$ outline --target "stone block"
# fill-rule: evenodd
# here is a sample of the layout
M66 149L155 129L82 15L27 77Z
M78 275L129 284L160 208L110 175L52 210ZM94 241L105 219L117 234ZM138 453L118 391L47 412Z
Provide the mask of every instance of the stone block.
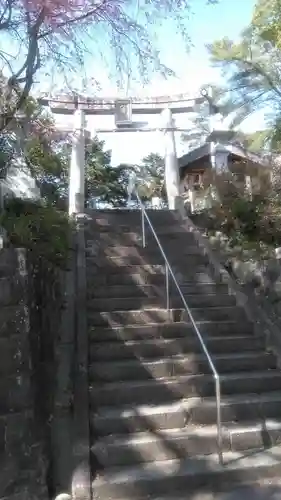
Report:
M0 307L2 306L15 305L20 303L25 295L21 280L18 276L10 276L6 277L0 277Z
M8 455L13 455L15 452L18 456L21 454L26 455L32 442L32 438L33 420L32 413L29 409L21 412L8 414L3 421L5 421L5 450Z
M59 360L58 367L57 385L55 401L56 406L60 407L69 408L72 402L73 394L72 369L73 370L72 362L73 358L73 351L74 347L71 342L67 344L62 344L58 347L57 352L57 359Z
M3 304L5 306L15 302L15 300L13 294L14 291L16 292L16 290L14 290L12 279L9 277L4 277L0 278L0 308Z
M6 417L0 417L0 453L1 455L4 451L5 452L6 434Z
M25 257L25 253L24 249L6 248L2 248L0 251L0 277L2 277L14 275L22 271L21 266L22 261Z
M38 478L38 471L36 467L36 462L31 469L24 469L20 467L16 464L12 470L12 466L7 471L7 479L10 479L9 483L6 481L7 486L5 491L2 492L1 500L45 500L49 499L49 497L45 481L43 478ZM12 478L12 471L14 471L14 475Z
M19 411L29 407L31 403L30 398L30 381L28 376L24 375L17 376L13 376L0 379L0 412L6 412Z
M13 490L13 486L15 485L16 479L19 475L19 469L17 460L12 458L5 455L3 462L1 463L0 486L1 495L1 499L11 499L10 494Z
M53 469L54 477L52 478L56 492L67 491L71 482L73 469L72 452L72 419L69 412L56 412L55 417L52 422L52 439L53 461Z
M10 338L0 338L0 375L4 376L13 375L21 375L22 372L26 372L29 368L29 352L28 345L25 338L15 335ZM0 381L1 384L1 378Z
M11 337L11 335L19 334L22 335L26 332L27 326L28 311L26 309L23 305L18 305L16 306L10 306L0 307L0 337Z

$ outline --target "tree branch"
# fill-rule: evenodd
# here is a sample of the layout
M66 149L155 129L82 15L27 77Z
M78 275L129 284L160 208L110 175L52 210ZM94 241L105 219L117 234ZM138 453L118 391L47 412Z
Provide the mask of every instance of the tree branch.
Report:
M67 26L71 26L71 25L87 19L94 16L100 9L101 11L104 6L105 3L106 5L106 0L104 0L103 5L99 4L101 5L96 6L96 8L89 11L85 13L71 19L68 19L63 22L57 24L56 27L57 30L61 29ZM50 35L54 32L53 28L50 29L45 31L38 36L38 40L39 39L45 38Z
M281 90L278 89L269 75L263 70L259 64L252 61L240 59L240 58L236 56L231 58L231 61L236 62L241 62L250 68L254 70L264 78L273 91L277 93L277 94L281 99Z
M44 19L45 10L43 7L34 25L29 28L29 43L27 57L25 62L21 68L8 81L8 87L17 94L18 98L16 104L7 112L2 114L2 122L0 125L0 130L2 130L8 126L13 119L15 115L24 104L30 92L33 82L34 75L40 67L40 54L38 44L38 33ZM21 84L24 83L23 89L19 91L19 84ZM24 76L20 77L24 72L26 72Z
M3 12L0 17L0 30L5 30L9 28L10 26L12 15L12 5L14 0L6 0L5 6Z

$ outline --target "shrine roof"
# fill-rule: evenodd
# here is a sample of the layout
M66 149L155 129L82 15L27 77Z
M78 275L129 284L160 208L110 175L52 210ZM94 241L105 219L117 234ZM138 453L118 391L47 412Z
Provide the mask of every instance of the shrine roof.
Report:
M228 152L231 156L252 162L252 163L262 165L266 167L270 167L271 163L269 159L265 155L261 155L254 153L250 152L240 145L228 143L229 144L221 144L217 143L215 147L218 152ZM179 164L179 168L185 168L192 165L197 160L209 157L211 153L211 143L207 142L201 146L185 154L178 159Z

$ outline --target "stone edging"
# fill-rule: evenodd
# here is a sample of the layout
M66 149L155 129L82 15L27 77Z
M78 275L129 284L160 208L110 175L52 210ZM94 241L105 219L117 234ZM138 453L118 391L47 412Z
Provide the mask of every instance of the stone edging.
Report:
M74 464L72 480L71 493L73 499L82 500L91 500L90 450L89 403L88 356L88 340L86 308L86 264L85 245L84 222L84 216L77 218L76 247L77 256L76 267L76 359L74 381L73 422L73 431L74 435L73 448L73 454Z
M54 414L52 424L52 447L53 481L56 493L69 490L71 484L73 469L72 452L73 384L74 385L73 374L75 355L75 302L76 298L75 294L76 264L75 239L75 234L72 232L69 241L69 253L66 270L61 272L61 282L64 293L64 305L62 314L58 344L56 347L57 369L57 380L54 398ZM60 493L59 496L64 495Z

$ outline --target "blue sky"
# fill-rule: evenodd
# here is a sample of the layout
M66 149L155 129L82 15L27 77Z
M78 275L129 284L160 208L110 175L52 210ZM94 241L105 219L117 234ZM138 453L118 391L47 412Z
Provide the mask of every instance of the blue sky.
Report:
M255 0L219 0L218 4L206 6L206 0L192 0L192 11L187 22L187 28L191 38L192 46L188 54L182 42L181 37L174 33L174 26L168 22L158 31L158 43L162 60L165 64L173 69L178 77L164 80L156 76L152 78L150 84L144 88L136 84L130 91L130 95L170 95L185 92L195 95L202 84L210 82L220 82L220 76L219 71L211 67L205 45L217 39L227 36L233 39L238 39L240 31L250 22ZM159 133L151 134L131 133L129 134L101 134L100 138L104 139L108 148L112 149L114 165L123 162L137 163L144 156L153 151L163 154L161 137ZM93 61L88 65L95 73L88 72L87 77L92 78L98 73L102 88L99 94L105 96L119 95L114 80L108 78L105 68L97 61ZM89 120L88 129L112 127L112 119L104 117ZM180 115L176 120L179 125L183 125L188 122L188 117ZM257 118L248 120L247 129L250 130L257 125ZM178 154L184 153L184 148L177 140ZM59 118L58 123L65 124L65 119Z

